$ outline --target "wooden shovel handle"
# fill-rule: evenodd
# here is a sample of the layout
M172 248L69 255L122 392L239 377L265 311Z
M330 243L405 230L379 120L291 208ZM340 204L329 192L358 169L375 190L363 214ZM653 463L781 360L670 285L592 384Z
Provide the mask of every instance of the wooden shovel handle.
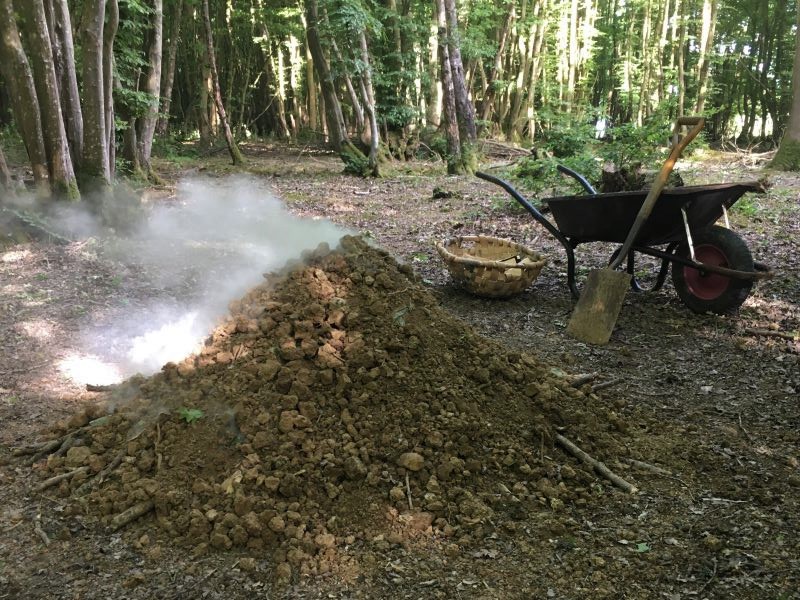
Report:
M683 116L676 120L673 136L677 137L682 127L692 127L689 132L674 144L669 156L662 167L648 193L622 246L615 259L607 268L613 270L617 268L627 256L637 237L640 230L649 217L656 201L665 186L677 160L688 144L700 133L704 125L704 117L689 117Z

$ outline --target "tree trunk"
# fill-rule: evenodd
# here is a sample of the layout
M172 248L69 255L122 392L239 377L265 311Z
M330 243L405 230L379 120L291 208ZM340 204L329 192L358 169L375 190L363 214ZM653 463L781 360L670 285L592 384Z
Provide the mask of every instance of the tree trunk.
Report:
M447 31L444 0L437 0L439 52L443 98L444 125L447 142L447 169L449 174L456 174L464 172L461 156L461 146L453 81L452 77L451 64L447 42L448 35Z
M67 0L49 0L48 5L50 12L49 26L56 70L60 89L62 110L65 122L65 126L73 163L78 169L83 152L83 119L75 66L74 45L70 15Z
M706 99L709 68L710 59L712 54L718 4L716 0L704 0L703 5L703 16L700 40L700 52L697 71L698 92L694 110L695 114L702 114ZM763 71L767 71L766 65Z
M0 205L5 197L10 195L13 196L15 192L14 189L12 177L7 165L4 153L0 146L0 191L4 192L0 196Z
M438 27L436 14L434 14L430 29L430 33L428 41L429 52L427 58L427 68L429 83L425 94L426 104L425 120L426 125L438 128L441 124L442 104L442 79L438 76L439 68L439 59L438 54L440 42L438 35Z
M506 15L501 28L499 32L498 47L494 62L486 83L481 108L481 119L487 122L492 112L496 90L496 86L497 80L502 71L502 64L506 46L508 40L512 22L515 16L515 7L514 2L508 2L505 7Z
M169 42L167 53L167 63L163 85L163 102L162 115L159 119L156 128L156 132L160 135L165 135L168 130L171 101L177 57L177 52L184 4L186 0L177 0L171 24Z
M137 120L137 150L140 166L148 177L154 176L151 164L152 145L159 113L162 64L163 26L163 0L153 0L153 11L150 17L152 27L150 41L147 51L147 73L140 90L149 96L149 105L146 113Z
M311 131L317 131L319 128L318 105L317 92L314 71L313 58L309 46L307 36L306 39L305 49L306 59L306 93L308 116L308 126Z
M61 106L58 84L52 58L52 51L43 0L29 0L21 5L25 7L20 11L25 17L32 60L34 78L42 121L45 144L45 150L47 154L51 188L57 195L76 200L80 197L69 149Z
M108 153L108 140L106 128L106 105L104 55L105 0L86 0L83 5L82 28L83 64L83 110L85 118L84 139L84 153L81 163L81 172L88 185L93 188L107 188L110 184L111 178Z
M306 33L315 68L321 85L324 102L329 143L334 150L341 152L345 144L350 142L345 127L343 116L328 64L325 58L318 32L318 9L316 0L305 0L305 8L307 28Z
M770 164L774 168L783 170L800 171L800 165L800 0L799 0L797 22L798 26L796 34L795 52L792 76L792 100L789 121L778 150Z
M444 0L445 13L447 22L447 43L457 110L462 144L462 155L465 151L470 152L467 147L477 141L477 137L474 108L468 96L468 90L465 79L460 47L460 43L455 0Z
M118 0L107 0L107 21L104 28L103 59L104 101L104 109L107 152L108 156L108 170L113 181L116 169L116 146L115 139L116 130L113 97L114 59L113 51L115 39L119 23L119 11Z
M241 165L244 161L240 151L232 135L222 98L216 61L210 17L209 12L208 0L203 0L203 18L205 27L206 39L206 44L213 88L213 95L218 114L232 161L233 165Z
M375 177L380 177L379 167L378 152L380 137L377 119L376 108L371 71L372 69L365 31L361 30L359 38L361 53L361 60L363 64L361 75L361 85L364 98L364 106L368 116L370 127L370 149L368 157L368 167L371 175Z
M22 45L16 22L12 0L0 0L0 22L4 23L0 39L0 70L9 90L14 118L23 140L31 166L38 195L45 197L50 195L47 160L44 144L44 138L38 99L31 67Z

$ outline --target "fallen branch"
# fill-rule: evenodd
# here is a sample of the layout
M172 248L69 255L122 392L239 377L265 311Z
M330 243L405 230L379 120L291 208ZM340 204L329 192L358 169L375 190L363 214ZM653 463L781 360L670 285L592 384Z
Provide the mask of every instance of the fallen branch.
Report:
M575 388L579 388L597 378L600 374L597 372L590 373L582 374L576 376L570 381L570 385Z
M673 475L670 471L649 463L629 458L622 459L629 464L640 469L656 474L661 475L672 477Z
M75 490L75 494L79 496L84 495L93 488L95 484L99 484L103 482L107 476L109 474L121 464L126 454L124 451L116 456L113 460L94 477L88 479L88 480Z
M155 508L153 501L149 500L143 502L137 503L113 518L110 525L111 531L116 531L148 513Z
M409 510L413 510L413 504L411 491L409 477L408 472L406 472L406 476L405 478L407 497L409 506Z
M635 486L618 476L605 465L593 458L564 436L560 434L555 434L556 441L566 450L575 457L594 468L597 472L622 490L632 494L636 493L638 490Z
M774 330L768 330L751 328L747 328L743 331L747 334L755 336L775 337L792 341L800 341L800 333L793 333Z
M40 492L51 487L56 485L65 480L71 479L71 478L80 473L85 473L89 471L89 467L83 466L68 472L57 475L46 480L41 483L36 487L36 491Z
M64 438L58 438L58 439L16 448L12 449L12 456L16 457L35 454L44 452L49 453L59 448Z
M599 383L592 386L592 393L597 392L597 391L611 387L620 383L624 380L619 378L618 379L614 379L604 382Z

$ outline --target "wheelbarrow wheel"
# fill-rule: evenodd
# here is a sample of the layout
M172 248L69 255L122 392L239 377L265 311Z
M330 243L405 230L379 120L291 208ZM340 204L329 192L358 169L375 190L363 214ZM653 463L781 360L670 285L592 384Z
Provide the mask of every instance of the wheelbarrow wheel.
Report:
M677 293L684 304L697 313L712 312L718 314L729 314L735 312L747 298L753 286L753 280L738 279L712 273L705 273L700 270L675 263L672 270L672 280ZM734 231L715 225L696 232L693 236L695 258L699 262L741 271L750 272L754 270L753 258L745 242ZM690 257L688 243L682 242L676 250L676 255L686 258Z

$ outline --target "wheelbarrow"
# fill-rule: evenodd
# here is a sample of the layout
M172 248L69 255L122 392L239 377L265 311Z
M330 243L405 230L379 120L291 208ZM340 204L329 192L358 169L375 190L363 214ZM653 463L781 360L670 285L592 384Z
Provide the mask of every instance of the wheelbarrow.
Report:
M773 272L767 265L754 261L746 242L728 227L727 210L747 192L762 193L766 190L760 182L744 182L670 188L662 190L649 217L642 227L626 257L626 270L631 276L631 287L637 292L646 291L635 276L636 253L661 259L660 269L650 291L659 290L665 282L672 264L672 279L676 292L683 303L696 313L732 314L745 301L756 281L772 277ZM559 164L559 171L576 179L587 194L544 199L554 219L555 225L507 182L482 172L477 172L476 176L503 188L552 235L562 244L567 256L567 282L573 298L578 299L580 295L577 284L574 250L578 245L591 242L606 242L623 244L647 195L647 190L609 193L597 193L583 176ZM608 262L614 262L621 249L620 245L611 256ZM725 227L716 224L724 216Z

